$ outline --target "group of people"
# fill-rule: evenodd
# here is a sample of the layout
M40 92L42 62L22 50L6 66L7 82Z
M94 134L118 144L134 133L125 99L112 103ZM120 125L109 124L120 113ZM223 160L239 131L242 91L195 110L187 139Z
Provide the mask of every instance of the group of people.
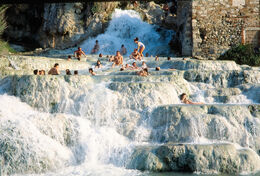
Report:
M60 75L59 64L57 63L55 63L53 67L48 71L48 75ZM45 75L45 70L41 70L35 69L34 71L33 69L33 74L36 75ZM71 71L68 69L65 70L66 75L72 75ZM74 75L78 75L78 70L74 70Z
M139 76L147 76L149 75L148 68L144 60L142 63L142 67L138 67L136 62L133 62L132 65L127 64L123 65L123 55L127 54L127 50L123 44L120 51L116 51L116 55L114 56L107 56L108 60L112 63L113 61L112 68L116 66L121 66L120 71L129 70L137 70L136 74ZM145 45L141 42L140 42L138 38L135 38L134 41L137 45L137 48L131 53L130 58L139 61L141 61L143 56L143 52L145 49ZM182 103L189 104L202 104L204 103L198 102L193 102L187 98L187 94L184 93L180 95L180 99ZM59 68L59 64L55 63L53 68L50 69L48 73L50 75L59 75L60 73ZM82 55L86 56L85 52L79 47L77 48L79 49L74 52L74 56L80 61ZM99 50L99 45L97 40L96 43L91 53L97 53ZM43 70L35 70L33 71L35 75L45 75L45 71ZM101 60L97 60L95 67L95 69L99 69L102 68ZM93 69L94 68L89 68L89 73L93 76L97 75L96 74ZM66 75L72 75L71 71L69 69L65 69ZM154 71L160 71L160 67L156 67ZM155 60L155 61L159 61L159 57L157 56L156 55ZM78 71L76 70L75 69L74 74L74 75L78 75ZM99 56L101 58L104 56L100 53ZM68 60L71 60L71 56L68 56ZM171 60L170 56L169 58L168 56L167 60Z
M140 60L143 56L143 52L145 48L145 45L141 42L139 40L137 36L134 40L134 41L137 45L137 49L134 50L134 51L130 56L131 59ZM84 51L83 51L81 47L77 47L79 48L75 51L74 52L74 56L76 59L80 61L83 54L86 58L86 55ZM100 47L97 39L96 42L92 50L91 49L91 54L97 54L99 51ZM125 55L127 54L127 50L123 43L120 49L121 50L116 52L118 53L119 51L120 55ZM73 59L72 58L69 54L68 59L69 60ZM102 55L100 52L99 57L102 57ZM148 56L148 53L146 53L146 56ZM117 55L117 53L115 57L119 56ZM116 58L115 61L117 61Z

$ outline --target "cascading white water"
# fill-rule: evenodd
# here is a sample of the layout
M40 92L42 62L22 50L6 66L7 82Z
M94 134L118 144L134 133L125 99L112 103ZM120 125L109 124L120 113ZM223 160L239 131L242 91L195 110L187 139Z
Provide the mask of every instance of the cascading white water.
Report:
M31 76L15 79L1 81L0 98L0 155L3 150L5 159L0 158L1 161L11 161L0 173L5 174L14 170L18 173L30 173L44 172L40 175L51 176L84 175L97 176L110 175L117 176L147 175L136 170L130 170L126 169L134 149L143 146L157 146L169 142L178 143L209 144L228 141L243 147L249 147L255 150L258 146L257 140L260 136L259 119L253 117L247 107L217 106L197 106L181 105L178 95L184 91L197 95L193 97L196 101L203 101L207 103L215 103L213 97L216 93L213 89L217 89L213 85L201 83L197 84L187 82L181 76L161 78L166 75L151 75L145 78L138 77L134 75L113 75L109 78L99 75L93 78L85 75L77 76ZM123 44L128 48L128 52L134 48L133 38L138 37L145 43L150 54L158 54L157 48L166 47L169 37L162 39L152 26L141 21L140 16L134 11L124 11L117 9L113 15L112 20L106 32L92 39L86 40L82 47L88 51L96 39L100 41L102 54L111 54ZM246 97L240 97L240 92L236 94L237 89L233 89L234 97L229 101L247 101ZM5 94L10 89L14 90L16 96L20 96L22 100ZM213 92L208 91L211 97L205 97L205 91L211 88ZM28 103L22 103L21 100Z
M100 49L99 53L108 54L114 55L117 50L120 50L122 44L124 44L127 49L129 55L138 46L133 42L134 38L138 37L140 41L144 43L146 47L144 53L149 53L149 55L172 55L168 44L171 39L172 34L173 36L173 31L168 30L164 30L164 35L160 35L156 30L157 26L148 24L148 23L142 21L140 15L135 11L131 10L127 10L115 9L115 11L112 15L112 19L109 24L109 25L104 34L101 34L94 38L89 39L82 44L81 46L86 53L90 53L94 45L96 40L98 40L100 45Z

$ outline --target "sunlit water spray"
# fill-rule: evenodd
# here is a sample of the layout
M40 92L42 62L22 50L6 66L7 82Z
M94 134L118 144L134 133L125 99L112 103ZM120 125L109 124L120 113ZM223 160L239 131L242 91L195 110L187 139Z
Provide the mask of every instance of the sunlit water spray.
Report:
M163 30L164 35L162 35L155 30L160 27L143 22L138 12L131 10L125 10L115 9L115 11L112 15L112 19L109 24L109 25L104 34L101 34L94 38L89 39L84 42L81 46L89 54L94 45L96 40L98 40L100 45L100 49L99 53L114 55L117 50L120 50L122 44L124 44L127 49L128 55L138 46L133 42L134 38L138 37L141 42L146 46L144 53L149 53L149 55L172 55L168 44L171 40L171 36L174 34L173 31L167 30Z

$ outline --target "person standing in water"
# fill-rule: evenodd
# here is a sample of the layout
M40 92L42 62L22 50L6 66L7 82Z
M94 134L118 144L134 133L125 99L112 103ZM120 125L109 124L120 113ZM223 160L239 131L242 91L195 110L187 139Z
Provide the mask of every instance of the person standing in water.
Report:
M137 50L139 51L141 57L143 57L143 54L142 54L145 48L145 45L141 42L139 40L137 36L134 40L134 41L138 46Z
M122 45L120 51L120 52L122 55L126 55L127 53L127 51L124 45Z
M93 48L91 52L91 54L95 54L99 51L100 47L97 39L96 42L96 43Z
M74 55L80 62L81 59L81 55L83 54L86 58L86 55L82 49L80 48L82 47L78 47L78 50L74 51Z

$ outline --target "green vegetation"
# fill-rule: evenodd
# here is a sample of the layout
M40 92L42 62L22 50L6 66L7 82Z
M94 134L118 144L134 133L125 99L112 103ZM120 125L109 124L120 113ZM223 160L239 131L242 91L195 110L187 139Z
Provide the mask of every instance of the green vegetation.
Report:
M4 31L7 27L7 25L5 17L5 13L8 7L4 5L2 6L0 6L0 53L7 54L5 53L12 52L16 52L15 50L10 47L8 43L1 40L1 37Z
M6 6L0 6L0 37L2 35L7 26L5 18L5 15L4 15L7 8Z
M102 11L100 4L101 3L95 2L94 3L94 4L92 8L91 9L92 14L94 15L94 14L99 12Z
M1 40L0 41L0 54L7 54L8 52L15 53L16 51L12 48L10 47L8 43Z
M260 56L259 49L260 48L256 49L251 45L250 44L244 45L240 44L239 46L233 47L225 53L218 58L220 60L233 60L238 64L246 64L252 66L260 66Z

